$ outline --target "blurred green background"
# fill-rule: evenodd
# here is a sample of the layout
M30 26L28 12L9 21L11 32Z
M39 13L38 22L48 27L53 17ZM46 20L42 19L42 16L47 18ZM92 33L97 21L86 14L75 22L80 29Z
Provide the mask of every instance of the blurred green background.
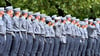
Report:
M86 17L93 19L99 17L100 17L100 0L8 0L11 4L12 6L16 7L20 7L22 9L28 9L30 11L36 12L41 11L39 12L44 13L51 16L52 15L56 14L60 16L65 16L67 14L72 14L70 15L75 16L81 19L88 18ZM6 4L5 0L0 0L0 6L6 6Z

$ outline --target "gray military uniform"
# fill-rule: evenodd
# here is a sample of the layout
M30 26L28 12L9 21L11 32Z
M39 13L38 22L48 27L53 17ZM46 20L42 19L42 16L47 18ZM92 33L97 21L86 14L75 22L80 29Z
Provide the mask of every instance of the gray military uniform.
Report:
M88 51L87 55L90 56L94 54L94 50L96 46L95 43L96 45L96 40L95 39L97 38L96 29L94 26L88 26L87 31L88 29L88 38L89 36L88 41ZM93 48L92 49L92 47L93 47ZM92 50L92 51L91 52L91 50Z
M21 25L19 25L21 33L21 40L19 49L18 54L20 56L22 56L24 54L26 46L27 35L26 34L26 19L23 15L19 20L19 24Z
M70 47L72 35L71 37L72 33L71 26L71 23L67 21L67 23L65 25L66 37L66 42L68 43L66 43L65 56L69 55L67 54L71 52L71 47Z
M2 21L2 17L0 17L0 55L2 56L5 46L6 42L6 26L3 20Z
M58 56L60 44L60 36L61 38L59 27L58 29L59 25L60 27L59 22L56 22L54 28L55 33L54 44L54 52L53 56Z
M45 38L46 40L45 45L44 49L45 47L43 54L43 56L48 56L49 55L50 45L50 36L51 38L50 33L50 27L47 23L45 26L45 31L46 35Z
M24 55L26 56L30 56L33 44L33 40L34 36L33 33L33 29L31 19L27 18L26 22L27 26L26 24L27 36L27 44Z
M9 55L13 56L17 56L17 55L20 45L21 38L20 34L20 30L19 26L20 28L19 24L20 26L19 21L19 17L15 16L14 16L12 20L13 30L13 31L15 35L13 38L14 42L13 40L11 51L11 54Z
M42 56L43 50L44 52L44 48L45 40L44 42L45 38L44 40L45 34L45 23L41 21L40 20L39 24L41 31L40 37L39 40L39 45L37 53L37 56Z
M12 22L12 17L11 19L10 15L6 14L3 16L3 20L6 24L6 38L7 36L6 41L6 46L4 50L5 53L2 55L7 56L8 56L8 55L10 51L12 40L12 33L13 29Z
M41 32L40 26L39 25L39 21L36 19L32 22L33 32L35 35L35 39L33 41L33 47L31 52L31 56L35 56L37 52L39 44L39 40Z
M53 27L54 26L50 26L50 37L51 35L50 41L50 45L49 56L52 56L53 55L54 43L55 33Z
M60 29L61 35L60 39L61 39L60 45L59 56L64 56L65 49L66 45L66 37L65 24L63 23L61 23Z

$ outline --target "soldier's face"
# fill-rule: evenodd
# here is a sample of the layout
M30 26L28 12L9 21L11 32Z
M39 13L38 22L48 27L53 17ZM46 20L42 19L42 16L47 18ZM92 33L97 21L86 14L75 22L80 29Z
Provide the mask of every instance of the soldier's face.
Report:
M49 25L51 25L51 22L49 22Z
M62 21L65 23L66 23L66 20Z
M71 22L75 24L76 21L74 20Z
M27 17L30 19L32 19L32 16L30 15Z
M22 14L20 12L16 12L16 15L20 16Z
M13 17L13 14L10 14L10 17Z
M100 21L98 21L96 22L100 24Z
M4 15L4 11L0 11L0 14Z
M21 14L19 11L18 13L19 17Z
M78 27L80 27L80 24L78 24Z
M40 16L38 16L38 19L40 19Z
M92 25L95 26L95 24Z
M42 21L45 22L45 18L42 18Z
M89 27L87 26L89 25L85 25L85 28Z
M68 18L68 21L71 21L71 18Z
M10 14L13 14L13 10L9 10Z
M80 22L76 22L76 25L80 24L78 23Z
M28 16L31 18L32 18L32 15Z
M92 23L94 22L90 22L90 25L94 24Z
M37 16L36 19L40 20L40 16Z
M84 25L82 25L82 28L84 28Z
M27 13L24 14L26 18L28 15Z

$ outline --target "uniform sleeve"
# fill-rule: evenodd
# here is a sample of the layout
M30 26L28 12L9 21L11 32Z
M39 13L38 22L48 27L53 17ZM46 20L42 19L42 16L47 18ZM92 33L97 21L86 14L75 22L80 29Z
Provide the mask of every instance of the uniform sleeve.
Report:
M4 23L7 24L7 18L4 14L3 19Z
M65 26L63 24L61 27L62 35L65 36L66 35Z
M49 28L48 26L45 26L46 37L50 37L50 33Z
M69 26L65 24L64 28L65 26L66 35L67 33L68 27Z
M33 25L33 32L36 34L40 34L41 33L40 29L40 25L39 27L38 23L35 22L31 25Z
M14 16L12 20L14 20L12 22L13 26L17 27L18 28L19 28L18 23L18 22Z
M55 33L53 27L51 27L50 30L50 35L51 37L55 37Z
M39 23L39 25L41 30L41 34L43 34L44 36L45 32L45 27L43 23Z
M26 30L26 25L27 27L26 20L23 20L22 24L23 22L23 25L22 25L25 30Z
M6 28L7 32L9 32L13 31L12 25L12 21L11 18L6 16L7 15L4 15L3 20L6 24Z
M72 36L76 36L76 32L75 34L76 30L76 29L73 25L71 29L72 29Z
M57 37L61 37L61 30L58 29L61 29L57 26L55 26L55 36Z
M5 34L6 32L6 28L5 24L1 19L0 23L1 21L0 26L0 34Z

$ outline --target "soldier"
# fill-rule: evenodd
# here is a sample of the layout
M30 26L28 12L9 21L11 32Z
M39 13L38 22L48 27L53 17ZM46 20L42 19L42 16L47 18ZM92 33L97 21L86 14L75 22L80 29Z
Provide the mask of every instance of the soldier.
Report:
M93 42L92 52L92 56L93 56L97 53L95 52L97 48L97 39L98 41L97 35L97 31L96 24L96 20L95 22L94 20L93 25L95 28L95 30L93 32L94 36L93 34L94 39L93 37L94 40L92 40Z
M72 54L72 56L74 56L78 53L76 51L78 50L79 46L79 38L78 29L77 25L79 24L79 19L76 19L76 17L72 17L72 36L73 38L72 39L74 44Z
M51 23L51 19L48 15L46 18L46 22L45 29L46 35L45 39L46 39L45 45L44 49L45 47L43 54L43 56L49 56L50 46L51 48L50 44L52 44L52 41L49 40L51 40L50 29Z
M75 29L76 30L75 24L76 20L75 22L76 17L72 17L71 23L71 27L72 35L71 33L72 38L71 36L71 41L69 51L68 56L74 55L74 51L75 53L74 49L76 48L74 44L76 35Z
M76 47L79 49L76 49L76 53L75 56L80 56L81 52L81 42L82 44L81 39L81 29L80 31L81 27L81 22L80 20L78 25L77 23L77 33L78 41L77 42L79 46Z
M71 28L71 23L70 25L71 21L71 15L66 15L67 20L66 21L65 27L66 35L66 40L67 44L66 42L65 54L64 56L67 56L68 55L69 49L70 46L69 46L71 42L71 35L72 33Z
M50 34L51 38L50 41L50 45L49 56L53 56L54 43L55 34L54 30L53 26L54 28L54 20L52 20L51 23L50 30Z
M96 21L94 21L97 31L97 36L96 43L95 56L98 56L99 54L98 50L99 52L99 44L100 46L99 41L100 43L99 36L100 32L99 27L100 19L98 18L96 18Z
M27 23L26 28L27 26L26 30L27 28L27 42L26 40L27 44L25 51L24 56L30 56L32 47L33 45L33 39L34 37L32 24L31 20L33 16L32 17L33 13L32 12L28 12L28 15L26 23Z
M31 56L36 56L39 44L39 40L41 32L41 29L39 25L40 16L40 12L38 12L34 14L35 18L35 19L32 23L33 28L33 32L35 35L35 37L33 41L33 46L31 52Z
M87 56L92 56L93 55L94 56L94 50L96 46L96 38L97 38L96 29L95 25L93 24L93 20L89 20L89 25L87 29L88 32L88 36L89 38L88 37ZM93 26L94 25L94 26Z
M88 39L88 35L87 31L88 23L85 23L84 21L84 30L83 28L84 32L84 36L85 38L83 48L82 56L85 56L86 54L87 45L88 41L87 43Z
M44 49L43 54L43 56L48 56L49 52L50 44L50 30L49 32L51 23L51 19L48 15L48 17L46 17L46 21L45 30L45 35L46 33L45 40L46 40Z
M4 18L2 18L4 14L4 7L0 7L0 23L1 21L0 26L0 56L4 56L1 54L5 53L3 52L5 47L6 41L6 25L2 19Z
M42 55L44 48L44 44L45 32L45 17L46 15L45 14L41 14L40 16L40 20L39 24L41 32L39 39L39 45L37 53L37 56L42 56Z
M3 56L9 56L11 46L12 42L12 35L14 35L13 32L12 20L11 16L13 13L13 7L12 6L8 6L7 8L6 6L6 12L3 17L3 19L6 24L6 38L7 36L6 41L6 45L4 51Z
M85 27L85 23L83 22L81 22L81 29L80 27L81 35L80 46L79 56L80 56L80 55L85 56L85 54L87 46L87 37L88 39L87 35L88 37L87 33L86 29L87 30Z
M80 40L79 44L80 42L79 49L78 56L82 56L81 55L83 48L83 43L84 39L85 39L83 30L84 26L84 24L81 20L80 22L80 28L79 29L81 37L80 36Z
M99 50L100 49L100 42L99 42L99 49L98 49L98 52L99 54L98 55L100 55L100 50ZM99 40L100 41L100 38L98 37ZM100 26L100 23L99 23L99 26ZM100 18L99 18L100 21ZM100 27L99 28L100 28ZM98 32L97 33L98 33ZM99 35L99 34L98 34Z
M61 21L60 31L61 29L60 33L61 31L61 35L60 40L61 38L60 45L59 56L64 56L64 53L66 45L66 34L65 27L66 19L67 18L63 17L62 16Z
M79 22L81 20L77 19L76 20L75 26L76 30L75 33L76 31L76 38L73 40L75 40L74 45L75 43L74 49L75 47L74 51L74 55L77 56L80 43L80 39L81 35L80 33L79 26L78 28Z
M14 10L14 14L15 14L12 20L13 30L13 31L15 35L13 38L13 41L11 51L10 56L17 56L18 51L19 49L21 37L20 36L20 30L19 26L20 28L19 23L20 12L20 8L15 8Z
M26 42L27 38L26 33L26 18L28 15L28 11L27 10L23 10L22 13L22 14L19 20L20 27L21 35L21 40L19 49L18 54L18 56L20 56L24 55L25 50L26 46Z
M55 32L54 45L54 49L53 56L58 56L60 44L60 35L61 37L60 30L59 31L60 24L59 23L60 19L61 18L57 17L55 19L55 24L54 28Z
M99 26L100 22L100 19L98 18L96 18L96 22L97 34L97 40L96 49L95 53L96 52L95 56L99 56L100 54L99 55L100 51L99 52L100 45L100 38L99 40L100 36L99 38L100 34L100 29L99 31L100 27L100 24Z

